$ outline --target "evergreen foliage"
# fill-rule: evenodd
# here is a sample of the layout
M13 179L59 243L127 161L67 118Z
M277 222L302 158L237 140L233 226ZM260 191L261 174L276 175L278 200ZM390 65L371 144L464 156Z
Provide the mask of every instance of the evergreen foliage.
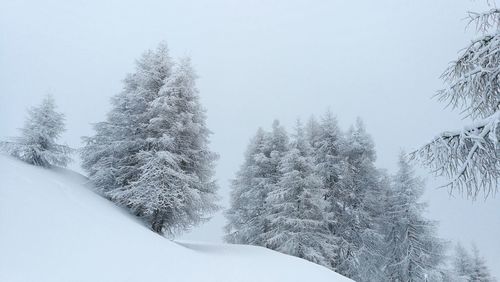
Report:
M232 243L258 245L306 259L325 266L357 281L428 281L446 281L446 271L443 266L445 244L435 234L436 223L423 218L425 205L418 201L423 190L423 184L415 177L409 164L402 158L400 162L401 168L397 175L391 178L375 167L376 154L373 142L360 119L346 132L342 131L333 115L327 111L319 123L313 116L303 128L299 121L289 143L286 132L275 122L270 133L260 128L250 142L245 156L245 160L232 183L231 205L227 212L226 241Z
M114 201L126 207L150 225L152 230L161 234L165 233L172 234L185 230L207 219L206 215L217 210L216 199L217 183L213 180L215 160L219 157L208 148L210 133L207 127L205 112L200 103L198 91L195 82L197 77L187 57L174 62L169 56L167 46L162 42L155 51L147 51L136 63L136 71L125 78L123 91L111 99L113 107L106 121L95 125L96 135L83 138L86 144L82 151L83 167L88 171L90 180L101 192Z
M64 115L56 111L56 107L54 99L48 94L38 107L34 107L28 110L28 116L25 122L24 126L21 130L21 136L14 138L10 141L1 142L0 147L5 151L15 157L30 164L43 167L59 166L64 167L72 160L70 156L72 149L65 145L57 144L56 141L64 131Z

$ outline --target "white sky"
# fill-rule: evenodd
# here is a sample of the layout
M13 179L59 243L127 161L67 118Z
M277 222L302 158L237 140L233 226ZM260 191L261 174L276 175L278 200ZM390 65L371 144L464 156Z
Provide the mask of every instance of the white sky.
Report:
M14 1L0 0L0 136L14 136L22 124L26 108L37 103L49 91L54 95L61 111L66 114L68 130L62 139L71 146L80 147L80 136L92 134L90 123L101 121L109 109L109 98L120 91L125 74L134 70L134 61L146 49L153 48L162 40L168 41L173 57L190 55L200 76L198 83L203 103L208 111L208 123L213 133L211 147L221 155L217 170L224 205L228 195L228 181L240 166L248 140L260 125L268 129L276 117L290 129L297 117L307 118L312 114L321 114L328 108L337 115L344 129L359 116L363 118L377 145L378 165L393 172L399 150L415 148L442 130L460 127L463 123L457 113L446 109L431 97L442 85L439 76L448 64L474 35L465 29L465 11L483 11L486 2L465 0L293 1L218 1ZM444 238L469 244L473 239L487 259L496 276L500 277L500 209L498 197L473 203L459 196L451 199L445 190L436 190L439 181L421 170L427 181L428 190L424 198L430 201L429 217L441 221L440 233ZM222 234L223 217L217 215L212 221L183 237L190 239L219 241Z

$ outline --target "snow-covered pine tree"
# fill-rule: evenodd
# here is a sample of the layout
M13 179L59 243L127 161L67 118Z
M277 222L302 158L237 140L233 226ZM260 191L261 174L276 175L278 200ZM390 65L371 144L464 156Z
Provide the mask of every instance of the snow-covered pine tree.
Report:
M312 152L301 125L298 121L295 135L289 151L284 155L278 167L282 175L279 181L269 193L267 198L269 227L267 237L267 247L278 251L305 259L322 265L329 266L329 254L335 251L331 239L330 233L325 222L323 211L325 206L323 197L324 193L320 180L314 173L313 167Z
M308 141L311 147L312 148L316 148L319 146L318 142L320 141L321 135L321 125L317 120L315 116L311 116L307 122L305 126L305 134Z
M268 174L269 172L267 185L271 186L275 185L280 181L282 174L279 168L282 159L289 150L289 139L288 134L285 129L278 120L275 120L272 125L272 129L267 143L265 145L265 149L268 153L269 159L270 160Z
M461 282L465 282L469 281L470 276L472 272L473 264L472 258L468 252L461 244L457 244L455 248L455 252L452 263L453 268L455 273L457 277Z
M264 154L259 157L264 157L261 162L266 165L265 170L266 172L263 178L263 193L260 195L263 206L261 214L262 233L260 239L262 242L262 246L268 247L270 227L269 216L268 194L275 189L283 174L280 169L280 165L283 158L289 149L289 136L285 129L278 120L273 120L272 129L265 142L263 148Z
M367 228L362 237L364 246L360 255L360 263L361 269L359 273L359 281L384 282L389 281L386 276L385 269L389 263L386 256L387 244L385 240L390 228L387 223L391 218L386 209L391 205L394 194L392 188L392 183L393 177L384 170L379 169L377 173L379 177L376 189L368 193L365 199L365 203L371 219L370 228Z
M273 123L271 132L267 133L260 129L247 150L245 163L241 168L232 184L231 201L231 206L226 214L229 222L226 228L227 233L226 240L231 243L248 244L262 246L267 246L268 242L269 223L267 197L269 192L273 190L281 178L281 174L279 167L281 160L288 150L288 134L282 125L276 119Z
M312 145L315 164L315 173L321 178L322 184L327 193L325 198L334 198L337 187L344 164L343 165L342 151L345 142L343 134L339 128L337 120L328 110L322 118L319 131L316 135L315 141Z
M486 262L484 258L480 256L479 251L473 243L472 248L472 256L461 244L457 244L455 248L455 252L452 263L454 273L457 281L462 282L494 282L497 280L492 277L490 272L486 265Z
M65 145L57 144L56 141L64 131L64 115L56 111L56 107L54 99L48 94L38 107L34 107L28 110L28 116L25 122L24 126L21 130L21 136L5 142L1 142L0 147L8 153L23 161L34 165L43 167L60 166L65 167L71 160L70 156L72 149Z
M139 178L139 168L141 164L138 155L141 150L147 150L146 140L147 136L146 129L151 118L149 110L151 102L157 98L160 90L165 83L165 79L170 76L173 63L170 57L165 43L161 43L156 50L147 50L136 63L135 72L127 75L124 81L124 87L122 91L111 99L112 107L105 122L101 122L94 125L95 135L91 137L83 137L85 145L81 151L82 166L87 172L90 180L99 190L105 194L121 187L125 187Z
M195 83L196 76L191 66L189 59L182 59L174 68L171 76L166 79L166 83L160 90L158 97L152 101L147 113L149 117L149 123L145 126L146 138L145 142L146 146L140 153L139 179L126 186L110 193L111 198L120 203L127 206L147 220L154 231L161 234L165 232L170 234L188 229L192 226L206 219L206 214L213 212L218 208L215 203L217 199L216 192L218 186L213 179L214 171L214 162L217 158L216 154L210 151L208 147L210 131L206 128L204 111L200 104Z
M423 182L418 178L414 176L414 173L404 154L401 154L399 161L399 169L393 180L392 194L389 199L386 209L387 216L386 220L387 224L387 233L385 237L386 247L385 256L387 259L387 265L385 269L387 281L437 281L441 277L440 268L444 259L444 251L445 245L443 241L436 237L436 223L425 219L423 215L426 205L418 201L423 193Z
M334 269L341 274L353 279L359 280L358 274L360 267L360 261L359 254L362 244L362 223L367 215L363 210L362 204L363 198L362 194L366 188L362 179L364 177L363 173L358 166L362 161L364 151L370 149L360 144L356 144L359 138L354 133L354 127L345 136L340 148L340 154L338 162L340 166L340 173L336 184L331 191L333 196L329 202L329 217L334 220L329 221L337 238L338 250L335 256ZM348 143L353 141L353 145Z
M188 175L191 181L186 183L191 191L185 192L198 198L196 203L192 206L191 211L194 221L204 220L202 214L213 212L219 208L215 203L218 198L216 194L218 186L214 179L215 171L215 163L219 156L209 148L210 139L209 138L212 133L208 128L206 124L206 111L202 106L199 97L199 93L195 83L197 76L191 64L190 58L182 58L176 65L173 74L167 81L161 97L169 97L170 102L167 103L169 111L166 108L164 113L160 112L154 115L160 119L167 113L173 116L173 119L165 118L165 123L171 125L167 132L173 139L174 146L173 152L180 156L180 167L184 174ZM154 123L159 120L154 118L149 121L154 129Z
M228 223L225 228L226 232L225 240L230 243L258 245L264 245L262 238L265 209L264 201L267 196L266 178L269 165L269 161L264 148L270 134L259 128L255 135L251 140L246 151L244 162L240 168L231 184L230 201L230 207L225 213Z
M479 252L478 248L474 245L472 247L472 258L471 256L472 266L470 271L469 281L474 282L494 282L497 280L492 277L488 268L486 265L486 261L485 260L479 253Z
M206 219L206 215L219 207L215 204L217 185L213 179L215 162L217 155L209 150L208 145L210 132L206 126L205 112L201 105L195 84L196 76L188 59L181 59L177 64L173 63L168 55L168 50L164 44L160 44L156 51L147 51L137 63L136 72L126 78L124 91L113 99L113 108L106 123L101 123L96 126L97 135L87 139L87 144L83 151L84 167L88 170L93 183L100 186L101 190L114 201L128 208L143 219L155 232L172 234L186 229Z
M460 191L464 191L474 199L482 189L486 195L497 190L500 173L500 164L498 155L500 142L499 124L500 120L500 9L495 8L483 13L469 13L470 20L469 24L475 26L480 36L469 44L460 55L458 59L451 64L442 75L446 87L437 93L439 100L445 102L454 109L460 109L466 116L471 118L473 123L461 130L443 132L429 143L420 149L413 153L413 157L418 159L438 175L447 176L450 180L448 184L452 189L456 188Z
M338 228L339 220L338 216L343 205L338 201L341 175L345 165L342 154L345 142L343 134L340 129L336 118L328 111L321 119L318 130L314 121L310 121L308 128L308 138L313 149L314 173L320 179L322 189L325 191L324 198L328 203L325 209L326 217L325 223L328 227L332 238L335 239L339 237L340 230ZM344 262L340 260L340 255L337 251L330 254L330 267L337 271L339 264ZM340 250L336 245L333 249Z
M342 152L345 164L339 187L342 191L337 194L341 195L337 200L342 202L343 209L338 216L339 241L340 255L351 254L339 265L339 269L347 275L357 281L373 281L380 280L382 276L380 269L382 258L382 236L380 232L380 225L384 223L379 220L384 211L384 207L381 201L387 188L382 186L381 175L375 166L376 155L373 140L366 130L362 121L359 117L355 124L347 131L345 146Z
M166 233L171 234L178 230L184 230L190 227L191 222L190 218L194 194L187 195L186 190L189 188L184 184L189 181L188 176L182 172L179 166L180 162L177 155L171 153L167 150L159 151L141 151L138 156L143 164L139 167L140 173L138 180L123 188L118 188L112 192L112 199L115 201L128 207L135 213L140 215L143 220L150 224L152 230L160 234Z

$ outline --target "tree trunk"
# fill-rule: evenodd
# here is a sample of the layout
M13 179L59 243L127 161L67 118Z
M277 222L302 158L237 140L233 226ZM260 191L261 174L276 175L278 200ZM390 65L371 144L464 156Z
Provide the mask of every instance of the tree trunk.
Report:
M153 214L152 224L151 229L155 232L161 235L163 235L163 229L164 219L159 210L155 210Z

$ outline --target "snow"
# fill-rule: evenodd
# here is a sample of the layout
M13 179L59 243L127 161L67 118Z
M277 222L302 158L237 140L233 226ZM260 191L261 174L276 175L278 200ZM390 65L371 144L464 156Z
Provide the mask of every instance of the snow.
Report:
M25 281L169 281L215 281L219 282L268 281L313 281L346 282L351 280L316 264L259 247L250 246L171 241L152 232L124 211L90 190L85 177L70 170L60 169L50 170L32 166L0 154L0 281L6 282Z

